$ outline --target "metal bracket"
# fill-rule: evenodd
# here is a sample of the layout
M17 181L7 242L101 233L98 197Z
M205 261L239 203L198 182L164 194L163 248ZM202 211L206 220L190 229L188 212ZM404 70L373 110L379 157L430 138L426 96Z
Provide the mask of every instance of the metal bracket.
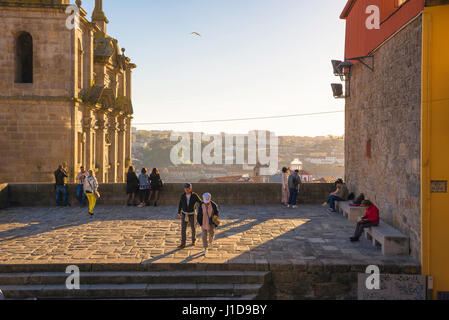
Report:
M345 59L345 61L357 61L361 63L373 72L374 70L374 56L370 55L370 56L357 57ZM370 61L371 63L369 64L364 61L364 59L368 59L372 60Z

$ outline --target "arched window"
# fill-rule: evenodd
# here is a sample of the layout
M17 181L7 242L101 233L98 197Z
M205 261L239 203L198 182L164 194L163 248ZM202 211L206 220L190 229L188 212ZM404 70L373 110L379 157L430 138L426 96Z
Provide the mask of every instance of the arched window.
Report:
M33 42L32 38L30 34L26 32L22 32L18 37L16 43L16 83L33 83Z

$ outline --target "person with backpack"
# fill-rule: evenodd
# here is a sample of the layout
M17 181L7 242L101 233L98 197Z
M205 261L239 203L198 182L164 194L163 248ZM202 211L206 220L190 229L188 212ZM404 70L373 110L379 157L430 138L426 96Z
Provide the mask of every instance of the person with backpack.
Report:
M295 170L295 172L289 176L288 180L289 194L290 192L289 198L288 205L287 207L297 208L297 197L298 195L301 182L301 179L299 175L299 170Z
M205 256L207 253L208 247L212 245L214 238L215 233L215 229L218 225L218 220L219 212L218 205L212 201L212 197L210 193L205 193L202 197L203 199L202 203L198 206L197 220L202 229L202 238L204 250L203 253Z
M145 206L148 202L149 193L150 189L150 184L149 177L147 173L148 172L146 168L142 168L141 173L139 176L140 199L140 205L139 203L138 208L146 207Z

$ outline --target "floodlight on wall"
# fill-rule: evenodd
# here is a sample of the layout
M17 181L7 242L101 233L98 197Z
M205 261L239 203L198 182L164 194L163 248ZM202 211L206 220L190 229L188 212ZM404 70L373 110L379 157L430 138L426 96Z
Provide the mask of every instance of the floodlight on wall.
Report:
M339 60L332 60L331 63L332 61L333 71L335 76L339 76L340 72L341 74L340 64L343 62Z
M345 98L350 96L350 81L352 73L352 69L353 65L350 61L331 60L335 77L336 76L339 76L341 81L344 81L346 84L346 94L343 94L343 88L342 84L331 84L334 98Z
M334 98L345 98L345 96L343 94L343 85L338 83L334 83L332 84L331 85L332 89Z
M345 98L350 97L351 82L351 78L354 65L351 61L356 61L361 63L361 64L369 69L373 72L374 70L374 56L370 55L370 56L357 57L345 59L345 61L336 60L332 60L333 72L335 76L339 76L341 81L344 81L346 84L346 91L344 95L343 94L342 85L334 84L330 85L332 86L333 94L335 98ZM364 61L366 60L371 60L368 62Z

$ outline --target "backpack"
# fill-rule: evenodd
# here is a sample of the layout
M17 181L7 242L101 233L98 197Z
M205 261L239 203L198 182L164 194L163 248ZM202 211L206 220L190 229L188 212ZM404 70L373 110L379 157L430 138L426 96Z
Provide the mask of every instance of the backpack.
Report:
M354 200L353 204L355 204L360 205L365 198L364 194L363 193L361 194Z
M348 197L349 202L350 200L354 200L355 198L355 194L354 193L350 193Z

